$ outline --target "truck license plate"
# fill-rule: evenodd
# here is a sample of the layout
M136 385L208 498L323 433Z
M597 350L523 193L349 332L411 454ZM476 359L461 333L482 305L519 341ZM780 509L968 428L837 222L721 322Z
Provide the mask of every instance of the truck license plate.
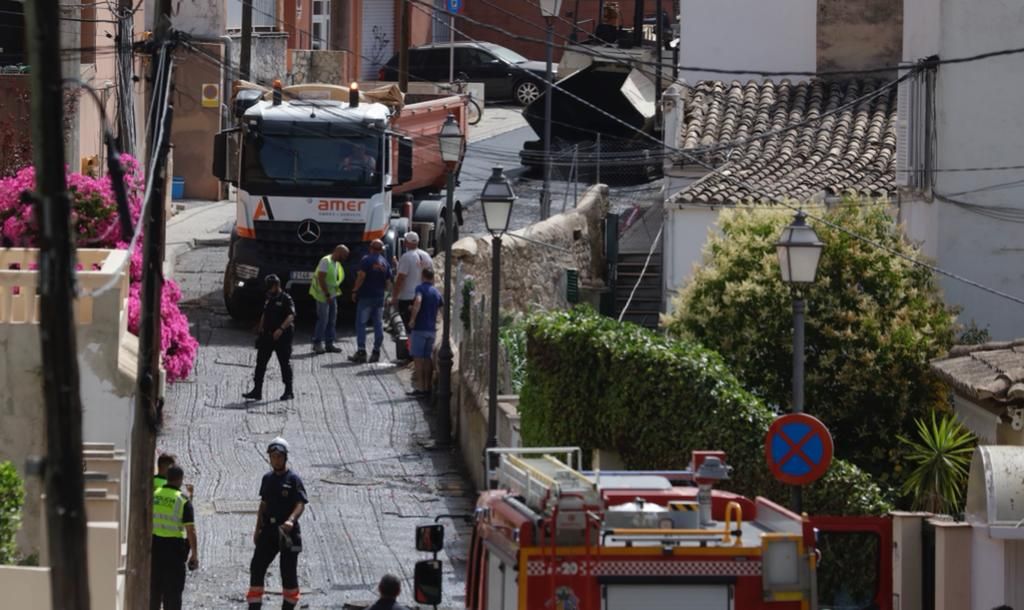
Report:
M305 272L295 271L290 273L291 280L296 281L312 281L312 272Z

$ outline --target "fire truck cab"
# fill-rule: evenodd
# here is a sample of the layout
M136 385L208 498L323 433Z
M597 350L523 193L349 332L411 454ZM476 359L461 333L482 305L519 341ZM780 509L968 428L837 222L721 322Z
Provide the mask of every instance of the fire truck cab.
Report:
M488 481L493 489L481 493L476 508L468 559L465 606L472 610L788 610L817 608L817 531L812 521L760 496L752 500L713 487L730 476L723 452L695 450L687 472L580 471L581 455L579 448L521 448L488 450ZM414 598L419 603L440 604L440 563L435 559L417 564ZM428 539L444 537L438 526L425 526L417 529L417 548L431 550ZM873 590L864 603L850 608L881 608L877 601L892 593ZM873 566L876 557L864 558Z

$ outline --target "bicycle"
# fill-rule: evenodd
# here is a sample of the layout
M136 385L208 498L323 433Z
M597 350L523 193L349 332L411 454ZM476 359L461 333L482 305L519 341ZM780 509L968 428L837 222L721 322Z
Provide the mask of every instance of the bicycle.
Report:
M467 111L467 123L471 126L475 126L481 121L483 113L483 108L473 97L472 92L468 90L468 76L464 73L459 73L453 82L446 84L437 84L440 89L447 92L468 96Z

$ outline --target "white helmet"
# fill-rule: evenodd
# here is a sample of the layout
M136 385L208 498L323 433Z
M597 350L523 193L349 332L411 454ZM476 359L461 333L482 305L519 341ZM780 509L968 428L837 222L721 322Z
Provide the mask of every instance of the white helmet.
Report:
M286 457L289 452L289 444L283 437L275 437L268 446L267 451L268 454L276 451L283 453Z

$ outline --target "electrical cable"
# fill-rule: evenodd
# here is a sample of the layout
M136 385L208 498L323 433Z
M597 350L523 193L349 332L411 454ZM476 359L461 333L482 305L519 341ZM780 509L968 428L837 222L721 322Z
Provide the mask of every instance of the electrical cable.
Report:
M154 136L150 152L160 150L167 135L165 127L170 98L173 64L169 45L165 42L159 54L157 70L157 81L154 85L154 92L163 91L162 95L153 94L151 102L151 116L156 115L156 105L161 98L164 102L160 110L159 119L152 123ZM153 169L156 162L155 155L150 153L150 164L147 168L145 189L142 203L133 236L126 249L127 255L120 265L112 272L110 280L93 291L83 291L83 296L98 297L118 286L120 282L119 274L130 261L138 240L142 234L155 177ZM171 68L165 68L167 62L171 62Z
M916 259L867 237L820 217L808 214L807 217L878 249L939 275L942 275L996 296L1024 306L1024 299L984 285L963 276ZM716 168L685 151L659 141L659 144L690 158L695 163L710 171L705 177L717 174L726 180L748 189L754 194L759 193L759 189L750 183L729 173L723 173L730 163L724 164ZM601 113L651 139L655 139L602 109L553 83L552 87L596 111ZM794 211L802 211L802 206L796 206L781 198L766 194L765 199L772 201ZM475 39L456 29L451 28L468 39ZM927 64L919 65L918 70L927 68ZM418 5L419 0L410 0ZM991 54L983 54L987 57L995 56Z

